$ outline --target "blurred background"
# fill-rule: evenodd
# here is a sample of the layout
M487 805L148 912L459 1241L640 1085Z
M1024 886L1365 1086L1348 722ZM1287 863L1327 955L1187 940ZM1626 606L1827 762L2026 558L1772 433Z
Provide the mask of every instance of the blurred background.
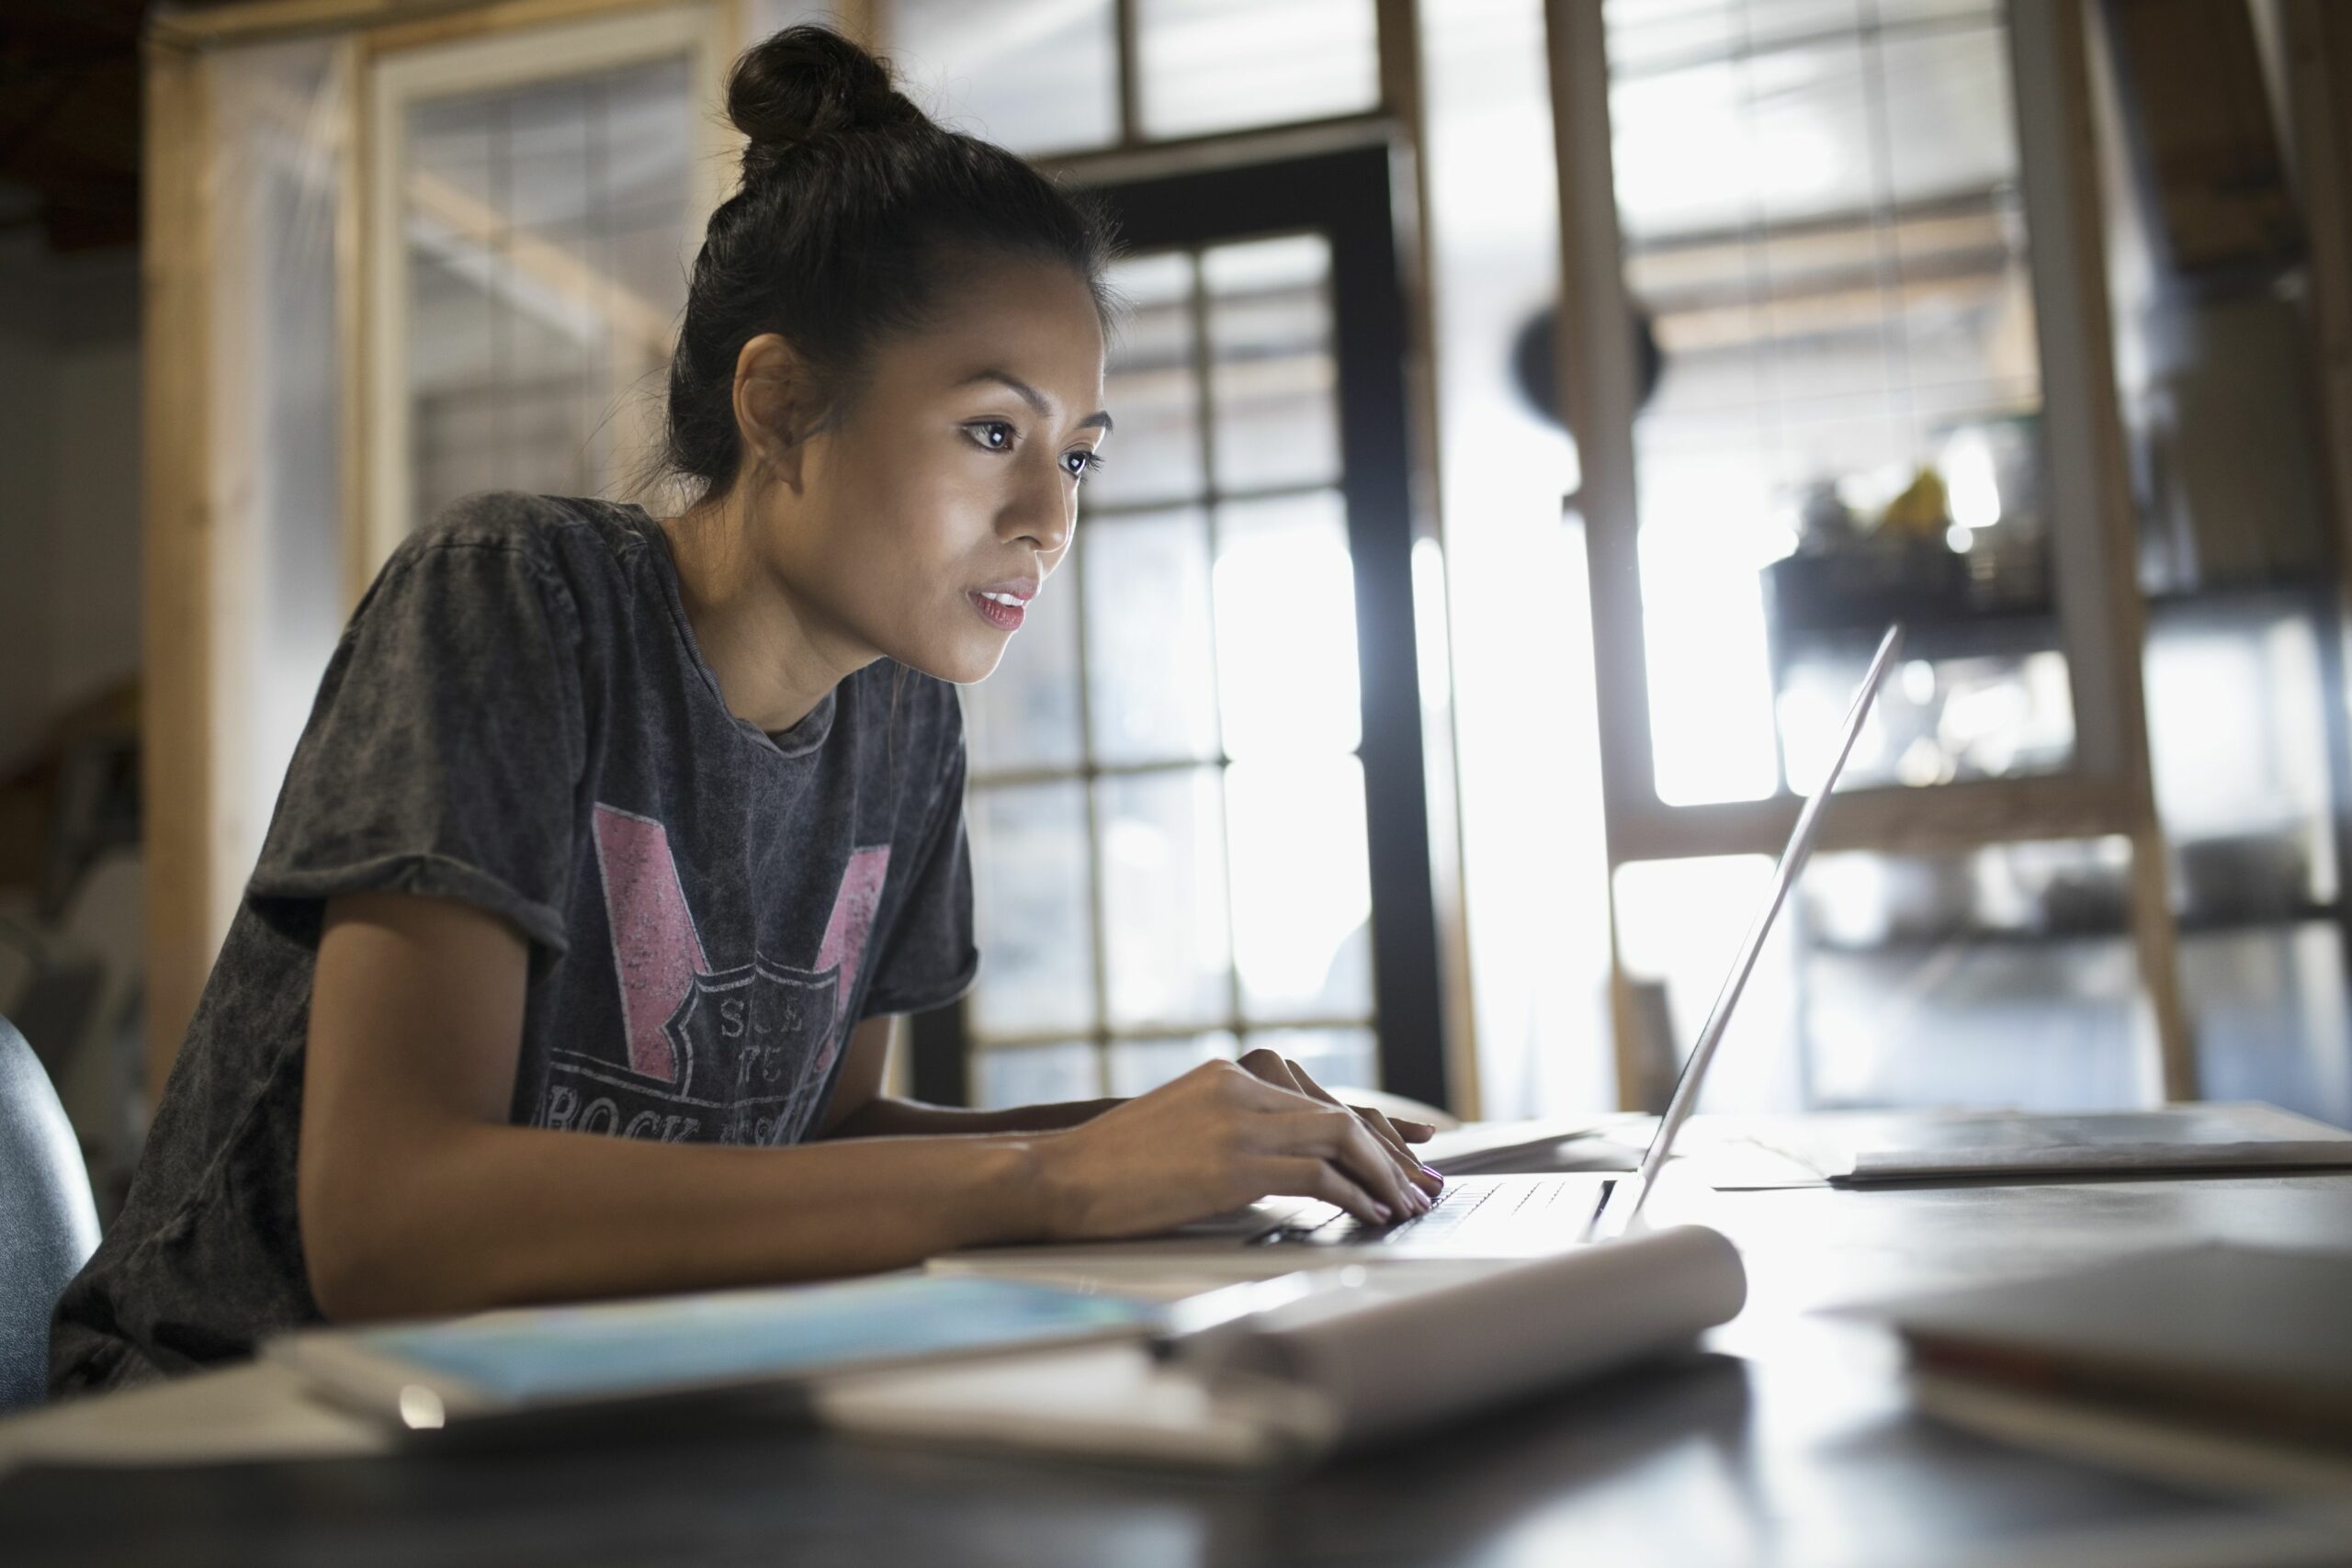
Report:
M2352 802L2343 660L2352 450L2352 8L2304 0L899 0L829 7L770 0L236 0L224 4L9 3L0 101L0 999L59 1080L109 1212L240 890L338 629L392 543L461 493L511 488L675 503L625 486L652 432L700 226L736 174L718 91L734 52L778 26L823 18L888 53L925 107L1105 195L1127 233L1109 467L1087 487L1075 556L991 681L966 691L984 980L966 1003L911 1030L902 1074L922 1094L984 1104L1142 1091L1204 1057L1271 1043L1321 1075L1496 1117L1656 1104L1699 1024L1883 624L1911 628L1798 899L1772 941L1708 1096L1713 1110L1952 1105L2083 1108L2249 1098L2352 1124L2342 853Z

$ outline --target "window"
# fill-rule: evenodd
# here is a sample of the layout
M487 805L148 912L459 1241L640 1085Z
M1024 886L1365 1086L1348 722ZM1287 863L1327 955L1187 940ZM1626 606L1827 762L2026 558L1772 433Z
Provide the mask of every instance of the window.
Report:
M2074 708L2050 589L2040 429L2041 390L2003 11L1985 0L1611 0L1606 11L1615 183L1627 288L1657 349L1657 382L1634 426L1643 595L1657 791L1670 805L1759 798L1819 777L1846 702L1887 618L1910 621L1912 662L1886 692L1851 765L1853 783L1919 784L2064 770L2072 761Z
M1073 556L1035 609L1002 671L967 694L974 768L970 809L986 975L968 1008L981 1102L1140 1092L1210 1055L1231 1055L1269 1029L1320 1078L1373 1081L1370 896L1362 776L1353 583L1339 468L1327 240L1311 232L1151 254L1123 264L1112 280L1136 312L1114 360L1107 393L1122 428L1087 489Z
M458 495L489 488L631 497L628 483L659 434L668 361L684 308L690 260L721 179L733 171L701 106L716 97L717 51L706 14L688 8L390 52L373 73L369 382L371 406L365 570L371 572L398 539Z
M1022 152L1067 153L1370 113L1381 107L1380 39L1374 0L1285 0L1279 6L1249 0L999 0L983 6L946 0L895 0L882 8L886 47L926 106L955 124ZM771 18L798 7L769 6Z

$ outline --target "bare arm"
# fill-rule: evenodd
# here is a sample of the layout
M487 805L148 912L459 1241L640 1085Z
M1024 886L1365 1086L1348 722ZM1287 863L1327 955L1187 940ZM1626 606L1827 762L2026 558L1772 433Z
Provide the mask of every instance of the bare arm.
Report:
M1219 1062L1068 1131L955 1137L867 1136L768 1149L650 1143L507 1124L523 1024L526 952L522 938L495 917L459 903L372 893L329 900L313 982L298 1168L299 1217L313 1292L326 1316L342 1320L463 1311L516 1302L622 1295L876 1271L981 1242L1131 1235L1168 1227L1279 1192L1322 1197L1376 1223L1427 1206L1408 1170L1355 1115Z
M855 1026L832 1096L816 1137L842 1137L1061 1131L1086 1122L1127 1101L1118 1098L1021 1106L991 1111L948 1107L888 1096L880 1093L897 1019L881 1016ZM1244 1055L1238 1065L1259 1077L1333 1105L1340 1103L1294 1063L1261 1048ZM1392 1120L1373 1108L1353 1107L1380 1137L1414 1168L1429 1169L1409 1157L1408 1144L1428 1140L1436 1129L1427 1122Z
M461 1311L507 1302L633 1293L866 1271L901 1265L957 1246L1041 1233L1033 1146L1019 1138L824 1144L785 1151L645 1143L506 1124L521 1035L526 961L524 941L497 917L455 903L386 893L331 899L319 951L310 1023L299 1163L299 1214L315 1296L332 1319Z
M855 1026L830 1104L816 1136L826 1139L917 1134L984 1134L1055 1131L1077 1125L1122 1102L1115 1099L1023 1106L989 1111L944 1106L884 1095L881 1091L895 1019L879 1016Z

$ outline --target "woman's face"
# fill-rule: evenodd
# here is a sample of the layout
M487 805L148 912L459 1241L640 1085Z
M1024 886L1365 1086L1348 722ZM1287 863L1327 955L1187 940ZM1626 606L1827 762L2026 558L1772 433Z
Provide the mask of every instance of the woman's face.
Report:
M1084 281L1061 265L1000 257L972 265L956 278L932 325L886 341L875 353L860 385L834 420L808 437L799 462L800 491L768 535L778 572L802 607L852 657L887 656L947 682L971 683L992 672L1035 596L1069 550L1080 482L1112 424L1102 406L1104 341L1094 301Z

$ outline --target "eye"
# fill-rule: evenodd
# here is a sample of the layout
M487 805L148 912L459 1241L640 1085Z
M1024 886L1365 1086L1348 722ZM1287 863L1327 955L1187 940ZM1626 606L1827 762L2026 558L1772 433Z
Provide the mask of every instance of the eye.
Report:
M967 435L985 449L994 452L1011 451L1016 443L1017 434L1011 422L1000 420L983 420L971 423L964 427Z
M1082 480L1085 476L1102 468L1105 460L1093 452L1083 449L1077 449L1064 455L1063 463L1066 471L1075 480Z

